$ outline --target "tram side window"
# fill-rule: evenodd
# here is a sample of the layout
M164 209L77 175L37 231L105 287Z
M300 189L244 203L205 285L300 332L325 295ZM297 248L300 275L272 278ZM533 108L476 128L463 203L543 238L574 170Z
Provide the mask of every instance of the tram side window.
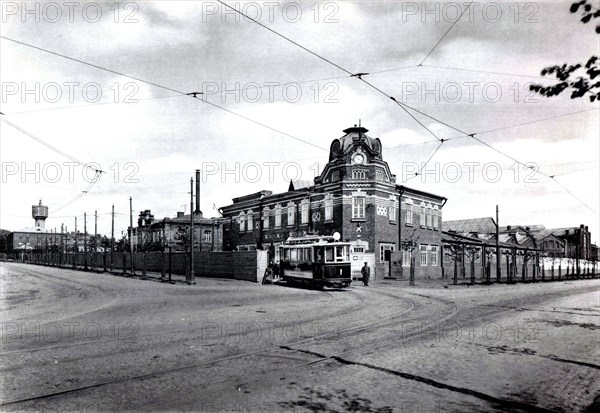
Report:
M289 261L290 259L290 249L286 248L284 248L283 251L283 260L285 261Z
M325 262L334 262L334 247L325 247Z
M349 261L349 248L345 246L337 246L336 248L335 246L336 252L336 262L342 262Z
M323 262L323 250L321 247L317 247L316 249L315 247L315 258L317 262Z
M294 249L290 249L290 261L297 261L298 257L297 256L297 249L293 248Z

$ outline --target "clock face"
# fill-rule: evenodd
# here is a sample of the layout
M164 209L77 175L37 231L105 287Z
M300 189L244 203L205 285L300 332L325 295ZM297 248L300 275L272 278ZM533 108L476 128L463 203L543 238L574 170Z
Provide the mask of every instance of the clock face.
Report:
M362 164L364 161L364 156L361 154L358 154L354 155L353 159L356 164Z

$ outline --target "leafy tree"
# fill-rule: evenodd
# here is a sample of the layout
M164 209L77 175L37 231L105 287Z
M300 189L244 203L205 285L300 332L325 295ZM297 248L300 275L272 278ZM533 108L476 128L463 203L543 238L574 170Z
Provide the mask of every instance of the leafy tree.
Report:
M123 235L121 239L118 240L115 246L115 250L118 252L129 252L130 250L129 241L127 237L128 236Z
M544 68L541 72L541 76L554 75L560 82L550 86L538 84L530 85L530 90L536 92L545 97L551 97L559 95L567 89L571 91L571 99L580 98L588 94L591 102L600 101L600 61L598 56L591 56L585 64L580 63L572 64L555 65ZM596 33L600 34L600 9L594 7L590 4L590 0L581 0L571 4L570 11L572 13L580 12L582 16L580 20L585 24L595 19L599 19L595 29Z

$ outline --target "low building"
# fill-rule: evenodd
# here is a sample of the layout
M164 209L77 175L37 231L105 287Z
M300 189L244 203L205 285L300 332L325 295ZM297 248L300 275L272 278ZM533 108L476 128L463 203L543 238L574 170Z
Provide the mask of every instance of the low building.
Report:
M9 253L25 252L36 250L43 250L47 249L54 250L62 250L64 243L63 235L63 230L46 230L45 223L49 213L48 207L42 204L42 200L40 200L38 205L32 205L32 216L35 221L34 226L25 228L18 231L10 232L7 237L7 247Z
M161 220L156 221L150 210L145 210L139 213L138 226L133 228L133 251L163 251L170 248L174 251L184 251L189 250L190 240L191 215L178 211L176 216L172 218L166 217ZM194 212L194 241L195 251L223 251L223 225L226 220L221 218L204 218L201 211Z

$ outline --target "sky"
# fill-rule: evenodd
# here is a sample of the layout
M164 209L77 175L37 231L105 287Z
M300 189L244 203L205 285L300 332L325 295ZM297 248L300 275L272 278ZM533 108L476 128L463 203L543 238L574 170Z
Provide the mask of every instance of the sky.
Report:
M599 54L598 34L569 10L570 1L534 2L477 2L469 3L377 1L227 2L262 24L250 21L215 1L75 2L1 2L0 79L2 87L0 227L12 231L33 225L30 207L41 199L51 212L46 227L73 229L75 215L81 228L84 211L92 231L94 210L98 213L98 233L110 234L111 207L114 203L117 238L129 225L129 200L132 196L134 222L139 212L150 208L156 219L175 216L177 211L189 211L190 181L195 169L201 169L201 208L206 216L218 216L218 208L230 204L232 198L263 190L286 192L290 179L312 180L327 162L331 140L343 136L343 130L359 122L383 142L383 155L399 183L446 197L443 220L493 216L499 204L501 225L544 225L548 228L587 225L597 243L599 230L599 105L586 99L570 99L568 93L549 99L529 92L529 83L554 84L554 80L540 76L541 68L557 64L585 63L590 56ZM370 86L347 73L363 73ZM92 186L95 168L104 171ZM194 98L184 93L204 92Z

